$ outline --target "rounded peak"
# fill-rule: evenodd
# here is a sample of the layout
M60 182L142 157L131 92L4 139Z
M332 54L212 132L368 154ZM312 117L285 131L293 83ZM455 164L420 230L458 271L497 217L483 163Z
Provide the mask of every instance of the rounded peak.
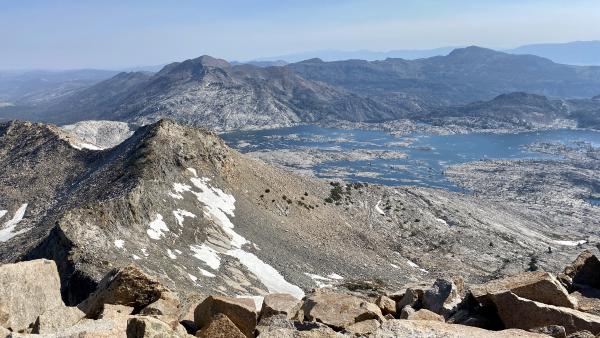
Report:
M210 67L227 68L231 66L227 61L223 59L218 59L207 55L203 55L197 58L185 61L184 63L189 61L190 62L194 64L198 64L203 66L206 67Z
M454 50L448 54L449 57L453 57L476 56L482 56L496 54L501 54L501 52L496 51L492 49L480 47L478 46L469 46L467 47L454 49Z
M296 63L300 64L317 63L324 63L324 61L322 59L318 58L313 58L305 60Z

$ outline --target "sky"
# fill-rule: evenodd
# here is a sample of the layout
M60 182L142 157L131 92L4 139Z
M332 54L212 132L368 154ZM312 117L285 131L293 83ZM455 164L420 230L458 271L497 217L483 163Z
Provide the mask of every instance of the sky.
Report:
M118 69L139 66L158 65L195 57L206 54L226 59L243 61L272 56L318 50L362 50L385 51L403 49L425 49L438 47L476 45L494 48L508 48L531 43L600 40L600 0L363 0L222 0L218 1L164 0L0 0L0 69L64 69L87 68Z

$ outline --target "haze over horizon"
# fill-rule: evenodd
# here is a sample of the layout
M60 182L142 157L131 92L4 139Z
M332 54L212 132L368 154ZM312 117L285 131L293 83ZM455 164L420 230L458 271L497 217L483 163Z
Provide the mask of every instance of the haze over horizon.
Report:
M225 3L201 3L181 0L177 5L155 1L127 1L80 2L72 0L51 3L34 0L0 3L0 39L4 48L0 58L0 69L66 69L85 68L118 69L161 64L195 57L205 54L229 60L250 60L282 55L322 50L356 51L361 50L378 51L428 49L441 47L475 45L498 49L513 48L524 44L600 39L600 2L581 0L564 3L560 1L489 1L485 3L471 0L463 0L450 3L438 0L397 2L377 0L367 2L334 0L324 4L317 1L305 1L300 4L269 0L249 2L236 0Z

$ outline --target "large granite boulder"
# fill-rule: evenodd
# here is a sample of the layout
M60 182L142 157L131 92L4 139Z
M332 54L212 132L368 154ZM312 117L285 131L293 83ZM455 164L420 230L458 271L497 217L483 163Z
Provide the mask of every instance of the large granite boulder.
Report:
M486 284L471 286L470 291L471 295L482 305L487 306L491 304L491 298L493 295L509 291L520 297L551 305L572 308L576 308L576 300L569 296L568 292L554 276L546 272L539 271L533 272L524 272L517 275L491 281Z
M423 293L423 308L427 309L438 314L442 315L447 318L457 311L458 307L462 301L462 294L464 285L457 283L453 280L445 279L439 279L436 280L431 288Z
M527 330L552 325L559 325L564 327L567 334L573 333L584 330L587 330L595 334L600 334L600 316L597 316L568 308L545 304L520 297L508 291L507 292L496 294L492 296L492 300L500 318L507 328L517 328Z
M304 315L304 320L319 322L338 330L344 329L353 324L362 321L370 319L376 319L383 320L382 312L378 306L355 296L343 293L334 292L324 289L318 289L311 295L306 296L301 309Z
M7 264L0 266L0 326L16 332L23 331L36 321L39 316L57 309L65 308L60 292L60 278L54 261L41 259L13 264Z
M96 291L80 304L77 306L91 318L97 318L103 308L103 304L115 304L133 307L135 311L139 311L144 308L160 299L163 294L170 291L155 279L147 275L134 265L129 265L125 267L114 269L107 274L100 282Z
M581 287L588 287L600 289L600 261L590 250L585 250L579 255L573 263L565 267L564 271L559 275L559 279L566 285L573 289L577 289Z

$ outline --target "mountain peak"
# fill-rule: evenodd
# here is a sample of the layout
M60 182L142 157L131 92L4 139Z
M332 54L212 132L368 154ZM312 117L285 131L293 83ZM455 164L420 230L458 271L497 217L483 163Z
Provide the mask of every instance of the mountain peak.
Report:
M195 64L199 64L205 67L210 67L227 68L231 66L226 60L222 59L215 58L208 55L203 55L199 57L194 59L188 60L185 62L189 61Z
M449 55L448 53L448 57L483 56L492 55L502 53L497 51L490 49L477 46L469 46L469 47L454 49Z

